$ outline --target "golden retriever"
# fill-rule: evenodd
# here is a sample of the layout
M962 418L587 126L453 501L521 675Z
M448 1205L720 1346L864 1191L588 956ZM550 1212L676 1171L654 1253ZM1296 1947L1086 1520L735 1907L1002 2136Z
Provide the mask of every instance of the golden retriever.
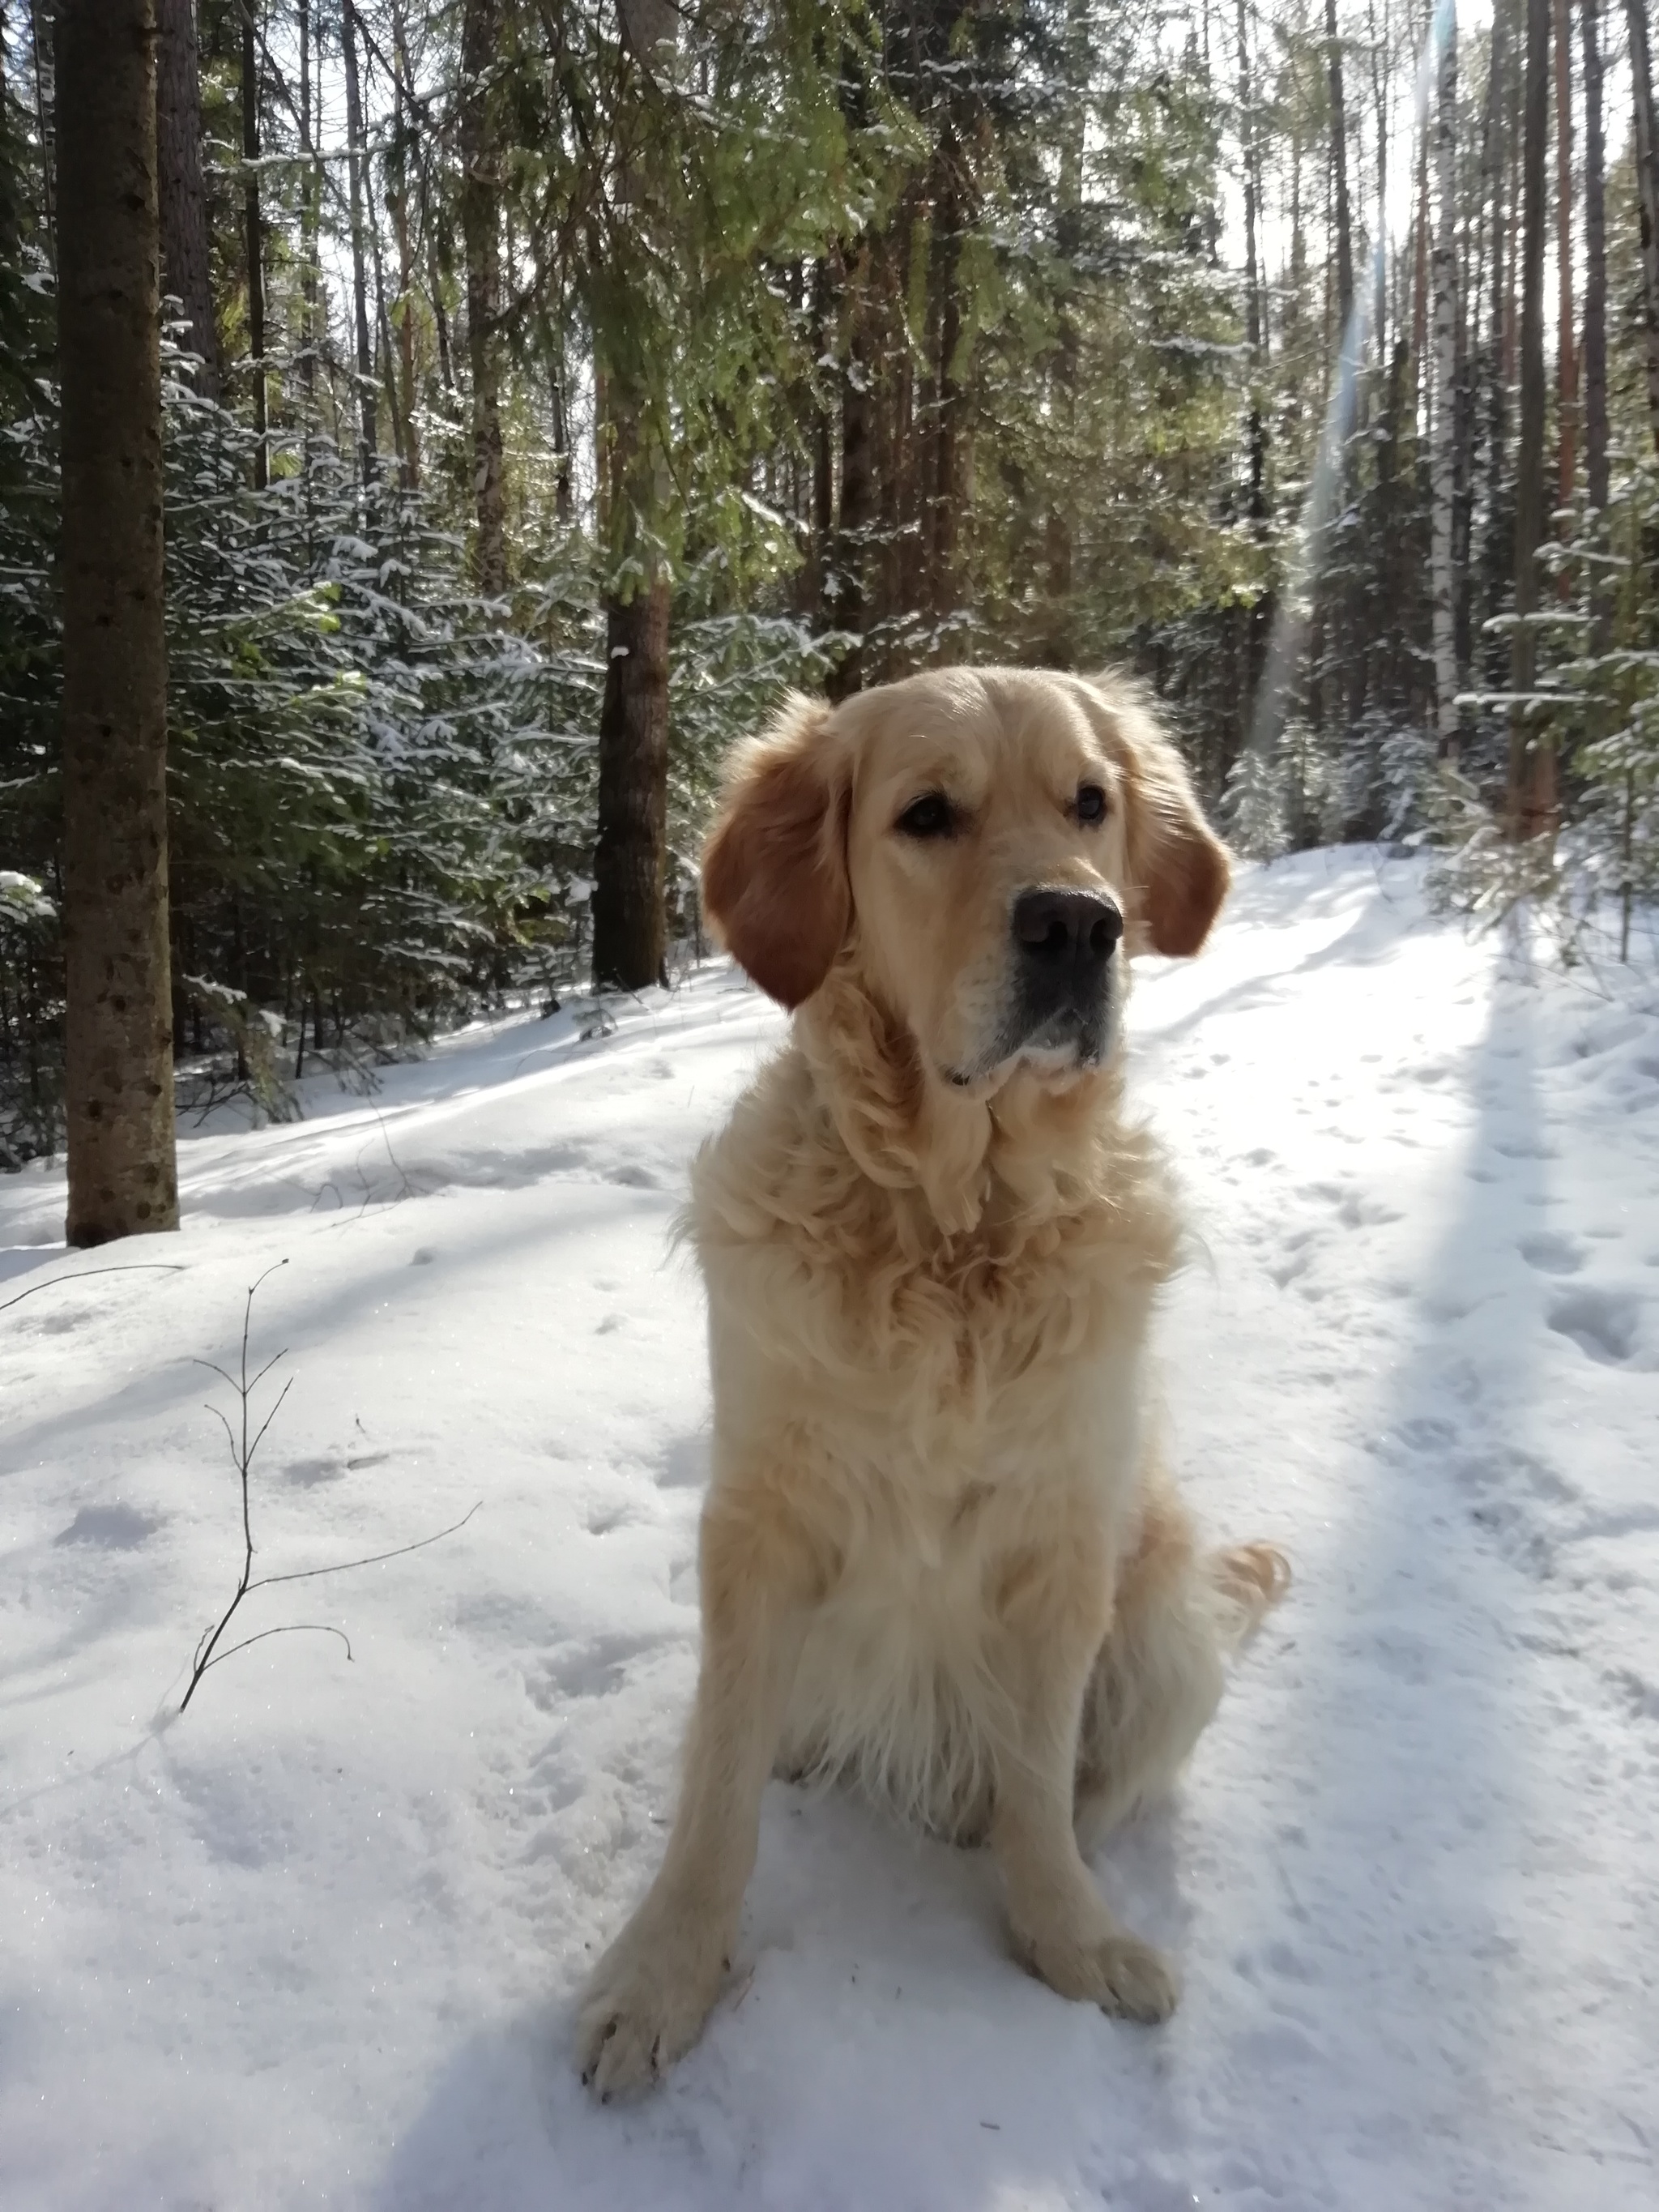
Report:
M1060 1993L1143 2021L1163 2019L1176 2000L1170 1966L1108 1911L1082 1848L1171 1780L1219 1700L1224 1661L1285 1587L1289 1570L1268 1545L1203 1553L1146 1432L1141 1368L1153 1297L1177 1263L1182 1232L1158 1149L1123 1109L1120 1042L1133 953L1196 954L1226 894L1230 864L1139 694L1118 679L996 669L927 673L829 706L799 697L736 757L702 866L706 910L739 964L794 1015L793 1034L696 1162L687 1223L708 1287L714 1467L701 1528L702 1662L678 1813L656 1881L592 1973L578 2014L580 2069L603 2097L648 2084L695 2041L720 1988L757 1850L760 1799L769 1774L849 1778L938 1833L991 1844L1018 1956Z

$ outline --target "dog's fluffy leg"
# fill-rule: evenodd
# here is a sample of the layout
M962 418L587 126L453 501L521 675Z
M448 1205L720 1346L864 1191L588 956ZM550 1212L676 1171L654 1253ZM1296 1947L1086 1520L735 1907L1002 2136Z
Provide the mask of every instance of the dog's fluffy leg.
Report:
M1110 2013L1147 2021L1161 2021L1174 2008L1178 1989L1171 1969L1157 1951L1121 1928L1100 1897L1078 1847L1073 1823L1075 1753L1085 1692L1111 1603L1111 1565L1103 1534L1082 1515L1073 1542L1059 1544L1045 1555L1042 1571L1016 1581L1000 1605L1009 1661L1006 1682L1017 1717L1017 1740L999 1747L990 1842L1003 1875L1013 1942L1026 1963L1061 1995L1097 2004Z
M737 1929L742 1899L757 1848L760 1799L775 1758L805 1632L812 1566L807 1545L773 1498L715 1494L705 1511L702 1530L702 1655L678 1807L662 1869L646 1898L599 1963L580 2002L577 2040L582 2076L602 2097L648 2085L695 2041L714 2001Z
M1140 1805L1167 1791L1220 1701L1226 1662L1290 1585L1289 1568L1281 1553L1261 1543L1202 1555L1196 1552L1190 1519L1173 1488L1156 1476L1148 1492L1139 1544L1120 1571L1112 1626L1091 1675L1079 1743L1075 1819L1080 1842L1089 1850Z

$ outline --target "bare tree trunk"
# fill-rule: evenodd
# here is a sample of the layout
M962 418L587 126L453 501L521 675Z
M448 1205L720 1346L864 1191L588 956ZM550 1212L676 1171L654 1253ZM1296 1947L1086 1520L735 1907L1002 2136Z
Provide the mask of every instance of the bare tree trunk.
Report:
M1484 599L1488 617L1498 614L1511 564L1512 533L1504 528L1507 502L1508 388L1504 375L1507 304L1513 276L1505 245L1509 235L1506 202L1510 0L1497 0L1493 15L1486 132L1483 148L1483 207L1489 200L1492 211L1489 332L1486 351L1486 535L1483 553ZM1489 641L1484 661L1487 681L1501 684L1507 656L1500 641Z
M466 269L467 345L471 384L476 525L475 565L479 590L485 598L498 598L507 586L506 523L503 447L500 409L500 164L494 97L488 74L495 63L501 22L497 0L465 0L462 33L462 66L466 88L461 118L461 218Z
M378 404L368 318L364 193L366 154L356 41L356 19L352 0L342 0L341 25L347 106L348 160L356 369L356 380L360 425L359 443L360 475L365 486L374 479L378 459Z
M219 350L211 292L210 246L202 160L198 52L192 0L157 0L157 155L163 289L179 299L189 329L188 345L202 360L195 386L206 396L216 400L221 390Z
M610 433L608 520L611 554L623 580L609 583L605 595L609 656L599 728L599 776L593 905L592 975L595 984L636 990L665 980L665 880L671 576L656 532L668 497L666 460L646 388L612 362L601 369ZM631 118L643 149L653 114L647 96L677 33L672 0L622 0L623 31L631 54L639 110ZM623 162L618 192L641 220L647 193L635 156Z
M1435 125L1436 170L1439 209L1433 253L1434 376L1431 477L1432 615L1436 725L1440 757L1455 763L1458 749L1458 716L1454 702L1458 687L1455 617L1456 589L1453 547L1458 429L1456 338L1458 306L1456 153L1457 55L1455 15L1449 11L1438 58Z
M1659 450L1659 129L1656 124L1646 0L1626 0L1634 118L1633 149L1638 180L1644 302L1644 338L1650 423L1656 447Z
M1261 165L1249 49L1247 0L1237 0L1237 35L1241 146L1243 176L1246 246L1247 342L1249 349L1251 380L1248 431L1249 512L1251 521L1259 526L1266 520L1267 419L1262 386L1266 368L1266 327L1258 227L1261 212Z
M316 149L312 125L313 93L311 0L298 0L297 22L300 69L299 134L303 161L301 190L301 380L305 396L305 434L308 438L313 428L317 331L318 284L319 173L314 157ZM320 38L320 14L315 22Z
M1515 554L1515 628L1510 683L1522 700L1512 711L1508 794L1509 832L1520 842L1553 832L1555 813L1554 761L1549 733L1536 724L1525 701L1534 690L1537 665L1533 618L1539 599L1536 555L1542 536L1547 389L1544 360L1543 299L1547 192L1546 175L1550 58L1551 0L1528 0L1523 123L1520 420L1517 462Z
M819 632L834 623L829 592L835 523L834 459L835 411L825 392L825 363L832 351L836 325L836 266L828 250L817 259L813 273L812 320L814 374L810 421L812 469L811 495L811 619L812 629Z
M871 245L860 240L842 289L847 324L846 356L842 392L841 494L834 556L835 587L833 602L835 627L856 641L830 672L826 687L832 700L842 699L861 688L864 678L862 638L865 627L869 537L875 514L873 425L875 353L872 328Z
M933 272L939 289L939 345L932 479L933 495L930 521L927 605L932 622L932 655L937 659L948 649L941 642L941 628L956 611L957 593L955 569L965 434L961 356L963 337L960 246L965 216L957 189L953 182L936 203ZM947 132L946 161L955 167L955 149Z
M1325 0L1327 61L1335 208L1337 270L1337 319L1340 334L1346 335L1353 301L1353 275L1341 49L1336 15L1336 0Z
M1556 204L1559 295L1558 327L1558 411L1559 439L1558 505L1566 507L1571 501L1576 477L1576 447L1577 379L1575 346L1575 308L1572 264L1572 135L1571 44L1569 0L1554 0L1554 82L1557 137Z
M1607 287L1603 100L1603 63L1600 46L1599 0L1581 0L1583 59L1585 283L1583 354L1585 442L1588 505L1592 513L1605 519L1609 493L1609 434L1607 383Z
M592 972L595 984L636 990L666 980L664 896L666 846L670 580L662 567L626 601L612 594L607 600L607 670L599 731L599 830L593 910Z
M58 342L62 401L62 569L68 1242L78 1247L177 1225L168 936L159 267L155 0L70 0L57 21L59 294Z
M404 483L410 490L419 489L422 469L415 355L414 282L408 194L408 123L404 101L409 71L404 9L394 5L394 95L393 143L397 153L388 186L388 198L398 257L397 319L398 359L401 380Z
M258 68L254 17L250 9L241 19L241 97L243 151L246 168L244 189L244 223L253 418L255 434L254 479L256 489L264 489L269 478L268 400L265 367L265 306L261 210L258 167L260 150Z

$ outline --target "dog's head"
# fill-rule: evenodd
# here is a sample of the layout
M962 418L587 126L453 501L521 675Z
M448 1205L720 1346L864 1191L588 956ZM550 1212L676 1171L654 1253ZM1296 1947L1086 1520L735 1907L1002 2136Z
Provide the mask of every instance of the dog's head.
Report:
M989 669L929 673L859 695L836 708L796 697L769 732L738 752L703 864L705 909L736 958L766 992L792 1009L809 1000L844 956L886 1016L910 1036L927 1075L955 1091L987 1097L1022 1066L1042 1080L1066 1084L1112 1056L1127 988L1126 955L1139 951L1190 955L1201 946L1228 889L1228 855L1205 823L1183 767L1136 692L1116 679Z

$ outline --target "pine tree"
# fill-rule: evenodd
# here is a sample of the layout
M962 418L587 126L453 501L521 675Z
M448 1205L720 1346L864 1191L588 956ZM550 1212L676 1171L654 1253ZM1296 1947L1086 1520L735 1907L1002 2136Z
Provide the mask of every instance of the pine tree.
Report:
M69 1172L68 1242L77 1246L178 1225L167 927L166 655L163 606L155 0L70 0L58 17L57 42L59 356L63 392L64 873L67 978L66 1080Z

